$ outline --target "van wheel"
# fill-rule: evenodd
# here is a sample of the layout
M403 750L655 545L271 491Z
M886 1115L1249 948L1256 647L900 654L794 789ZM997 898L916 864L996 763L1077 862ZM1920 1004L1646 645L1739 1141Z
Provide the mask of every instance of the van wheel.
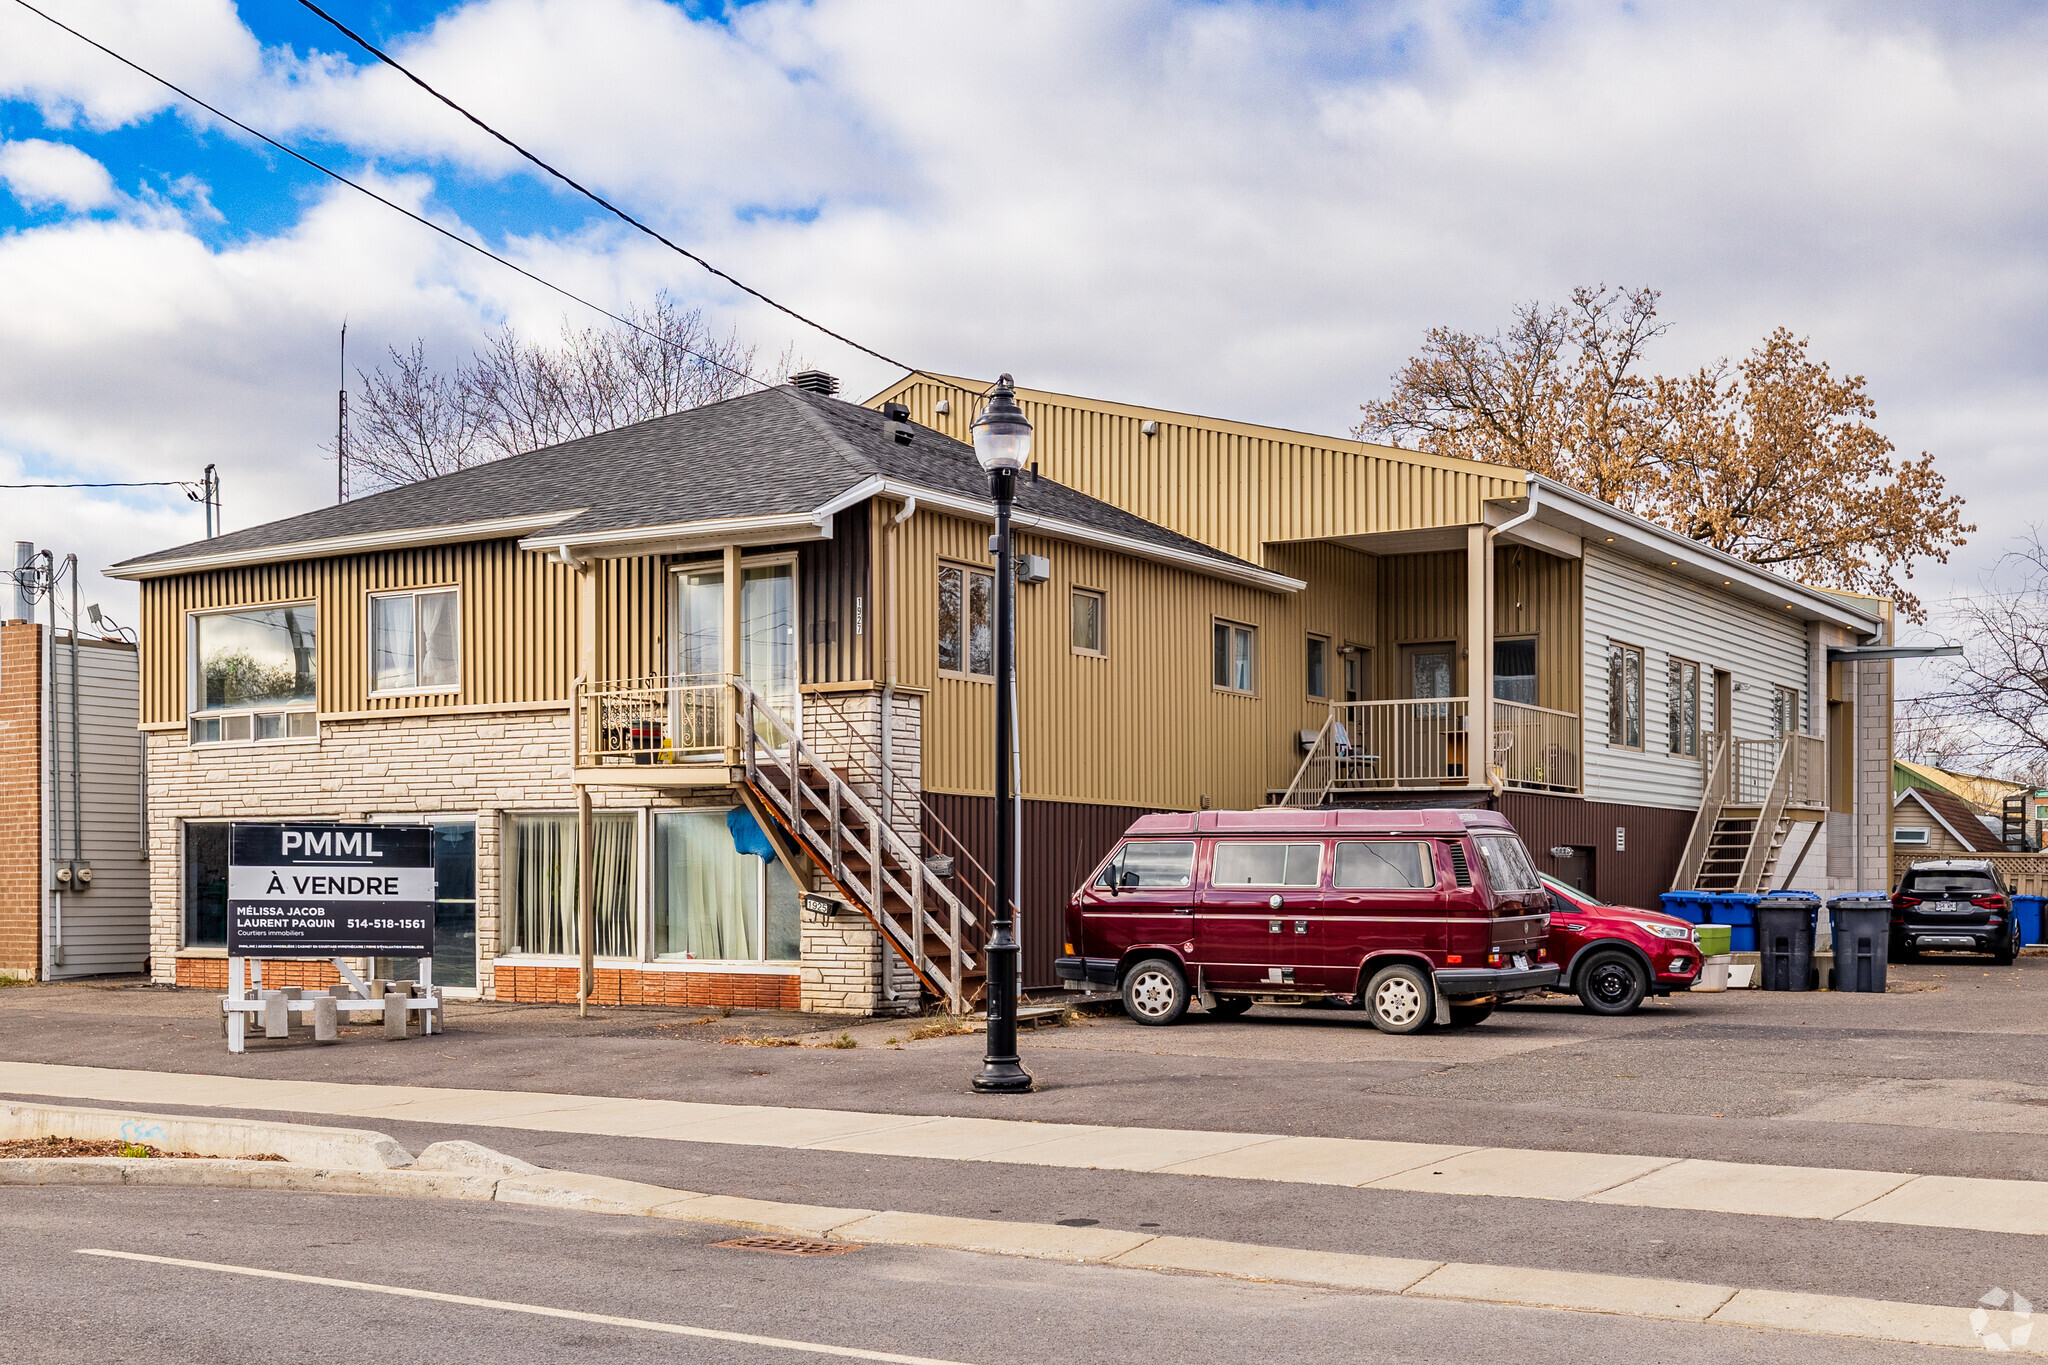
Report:
M1598 953L1582 970L1575 973L1579 981L1578 993L1584 1007L1594 1013L1613 1016L1632 1012L1640 1007L1648 991L1649 984L1639 964L1631 957L1619 950Z
M1392 1034L1412 1034L1425 1027L1433 1016L1433 985L1421 971L1411 965L1397 964L1383 969L1372 977L1365 992L1365 1005L1370 1023L1380 1031Z
M1214 997L1214 1005L1207 1011L1210 1015L1223 1019L1235 1019L1247 1013L1254 1003L1251 997L1239 996Z
M1452 1025L1465 1026L1477 1025L1489 1017L1496 1007L1493 1001L1481 1004L1460 1004L1453 1002L1449 1008Z
M1139 962L1127 974L1121 991L1125 1011L1135 1022L1146 1025L1169 1025L1179 1022L1186 1012L1188 1004L1188 987L1183 972L1171 960L1153 957Z

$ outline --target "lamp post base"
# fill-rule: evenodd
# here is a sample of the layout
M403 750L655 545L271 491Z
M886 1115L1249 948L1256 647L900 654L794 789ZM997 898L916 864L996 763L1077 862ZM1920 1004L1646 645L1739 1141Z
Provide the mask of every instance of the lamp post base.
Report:
M973 1090L982 1093L1021 1093L1033 1090L1034 1080L1015 1059L999 1060L985 1060L983 1070L972 1080Z

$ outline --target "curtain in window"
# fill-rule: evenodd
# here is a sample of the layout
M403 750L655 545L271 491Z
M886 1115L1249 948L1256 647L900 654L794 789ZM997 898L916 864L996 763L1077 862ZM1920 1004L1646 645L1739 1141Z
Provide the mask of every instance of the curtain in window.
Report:
M411 688L416 684L415 654L414 600L409 594L371 598L371 636L372 688L378 690Z
M658 959L758 960L761 955L759 939L761 859L737 851L722 810L661 811L655 815L655 954Z
M580 951L577 930L576 817L571 813L512 816L510 861L514 908L507 952L572 956ZM593 813L595 955L613 957L637 957L633 907L634 816L629 812Z
M460 680L459 596L455 591L420 594L417 598L418 658L418 687L457 686Z

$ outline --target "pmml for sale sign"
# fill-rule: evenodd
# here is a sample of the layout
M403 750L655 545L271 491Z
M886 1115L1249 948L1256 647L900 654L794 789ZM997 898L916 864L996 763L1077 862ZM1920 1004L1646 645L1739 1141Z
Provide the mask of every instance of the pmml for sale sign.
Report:
M274 958L384 957L414 958L432 956L436 889L430 826L236 823L230 829L227 950L230 956Z

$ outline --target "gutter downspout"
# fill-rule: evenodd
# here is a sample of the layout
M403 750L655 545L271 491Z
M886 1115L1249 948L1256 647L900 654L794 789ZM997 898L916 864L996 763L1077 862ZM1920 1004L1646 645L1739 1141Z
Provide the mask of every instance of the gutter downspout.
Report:
M72 881L74 891L79 884L79 865L84 859L82 848L81 739L80 695L79 592L77 555L67 554L66 567L71 580L70 695L72 837Z
M58 940L61 935L61 900L52 886L57 864L63 858L63 810L61 777L61 745L58 735L58 682L55 654L57 631L57 607L55 595L56 562L52 551L40 551L44 564L44 582L49 622L48 642L45 651L47 671L47 729L49 749L49 790L48 803L51 838L48 864L44 876L44 893L51 897L51 934L43 947L44 978L48 980L51 968L57 965Z
M1490 537L1496 537L1529 521L1537 515L1538 509L1540 486L1538 478L1535 474L1527 474L1526 479L1526 496L1528 505L1524 512L1490 531Z

